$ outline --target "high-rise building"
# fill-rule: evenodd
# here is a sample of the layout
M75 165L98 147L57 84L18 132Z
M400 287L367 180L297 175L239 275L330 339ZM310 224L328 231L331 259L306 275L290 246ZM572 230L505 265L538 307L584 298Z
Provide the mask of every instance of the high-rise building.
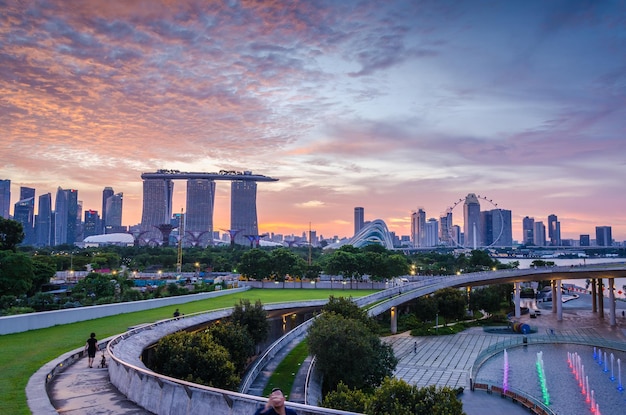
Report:
M34 189L26 188L21 188L20 196L27 196L19 200L14 206L14 212L13 219L22 224L24 234L23 245L31 245L35 243L34 232Z
M214 180L198 178L199 179L187 179L187 185L185 227L185 236L190 235L196 244L203 246L212 244L214 206L215 192L216 185Z
M107 208L107 202L108 198L114 195L114 191L112 187L104 187L102 195L102 207L101 211L100 216L101 229L97 232L102 234L106 233L104 227L106 226Z
M590 246L590 235L588 234L581 234L579 238L579 244L581 247L586 246L586 247Z
M172 216L173 181L170 179L157 178L159 179L143 179L143 205L141 226L143 231L147 231L145 238L152 239L161 240L161 233L157 227L165 224L169 224Z
M464 232L465 246L475 248L483 245L480 237L480 231L481 227L480 222L480 204L477 197L474 193L470 193L466 197L464 204Z
M534 218L526 216L524 217L522 222L523 232L523 236L522 240L524 245L530 245L534 244Z
M452 212L450 211L441 215L440 218L439 238L442 244L448 246L453 246L454 244L451 239L451 228L453 224L452 219Z
M561 246L561 237L560 222L555 214L548 215L548 237L550 241L550 246Z
M6 219L10 219L10 214L11 190L10 192L11 181L7 179L0 179L0 216Z
M107 198L106 203L106 222L104 225L104 233L118 233L126 231L122 227L123 196L123 193L120 192L112 195Z
M424 247L426 242L426 212L422 208L418 208L418 210L412 213L411 220L411 236L413 243L413 247Z
M84 214L84 223L83 234L84 238L95 235L99 234L100 223L100 219L98 211L92 210L86 210Z
M364 224L364 208L362 207L355 207L354 210L354 235L355 235L363 228Z
M76 227L78 211L78 191L73 189L62 189L60 186L57 190L55 205L55 220L54 245L69 244L74 244L76 241L76 235L77 227Z
M256 201L256 195L257 185L256 181L236 180L231 181L231 218L230 231L239 230L235 237L235 243L244 245L252 243L250 239L258 236L258 227Z
M36 233L35 244L38 246L52 246L54 241L53 236L53 221L52 200L51 193L47 193L39 196L38 205L38 213L35 222L35 235Z
M546 229L544 224L540 221L535 221L534 224L534 237L533 244L536 246L545 246L546 244Z
M483 246L488 246L509 247L513 245L512 234L511 211L503 209L493 209L489 211L481 211L481 237L483 242Z
M612 236L612 230L611 226L596 226L596 246L606 246L610 247L613 243Z
M434 218L430 218L425 224L425 238L424 245L428 247L434 247L439 245L439 227L438 221Z

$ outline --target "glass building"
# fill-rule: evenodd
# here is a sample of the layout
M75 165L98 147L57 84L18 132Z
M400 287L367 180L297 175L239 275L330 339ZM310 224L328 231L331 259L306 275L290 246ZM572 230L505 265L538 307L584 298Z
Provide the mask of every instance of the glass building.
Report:
M141 226L143 230L148 232L146 238L161 240L161 235L156 227L169 223L172 216L173 181L169 179L144 179L143 184L143 206Z
M464 204L464 224L465 246L468 247L474 248L482 246L480 231L481 230L480 219L480 204L475 193L471 193L466 196Z
M0 216L6 219L10 219L10 208L11 190L10 192L11 181L7 179L2 179L4 180L0 180Z
M35 244L38 246L49 246L53 245L53 221L52 200L51 193L45 193L47 194L40 195L38 201L38 213L35 220Z
M215 191L216 186L215 181L208 179L189 179L187 182L186 210L185 219L185 237L190 236L193 245L197 245L206 246L212 244L213 228L213 222Z
M231 182L231 222L230 231L239 230L235 237L235 243L245 245L250 243L249 237L258 236L258 229L256 199L257 183L254 181L248 181L240 180Z

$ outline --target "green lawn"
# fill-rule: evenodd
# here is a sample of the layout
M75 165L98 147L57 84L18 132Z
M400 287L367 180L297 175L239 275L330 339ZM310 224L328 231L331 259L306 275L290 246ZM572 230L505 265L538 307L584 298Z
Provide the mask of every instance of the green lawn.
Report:
M97 338L102 339L127 331L129 327L144 323L149 323L170 317L177 306L183 314L231 307L241 299L248 299L253 302L258 299L264 304L313 299L327 299L330 295L359 297L371 294L377 290L346 291L309 289L305 290L295 289L253 289L248 291L190 303L125 314L19 333L0 336L0 414L31 414L26 402L25 388L28 380L41 366L67 352L84 345L90 332L96 332Z

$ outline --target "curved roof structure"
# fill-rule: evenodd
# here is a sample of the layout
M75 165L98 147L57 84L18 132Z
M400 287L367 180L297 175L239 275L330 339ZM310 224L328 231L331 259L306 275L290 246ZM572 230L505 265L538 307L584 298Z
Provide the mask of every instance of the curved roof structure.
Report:
M134 245L134 239L132 235L127 233L113 233L111 234L105 234L89 236L83 240L84 244L89 245Z
M393 241L385 222L381 219L376 219L376 220L366 223L364 227L355 235L351 238L347 240L343 240L334 244L329 245L325 248L335 249L347 244L360 248L372 244L377 244L381 245L387 249L394 249Z

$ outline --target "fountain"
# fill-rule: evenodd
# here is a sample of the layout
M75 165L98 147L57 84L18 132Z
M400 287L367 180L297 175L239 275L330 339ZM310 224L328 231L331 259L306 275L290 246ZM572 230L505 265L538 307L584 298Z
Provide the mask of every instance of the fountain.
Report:
M548 392L547 387L544 368L543 356L543 352L541 351L537 353L537 359L536 363L539 380L542 393L543 402L546 406L550 404L550 397Z
M608 372L607 362L607 358L606 351L604 353L604 367L603 371L606 372Z
M507 350L505 348L504 353L504 357L503 378L503 391L506 393L508 390L508 384L509 366Z
M618 366L618 384L617 388L621 393L624 389L622 385L621 370L621 359L618 358L617 360Z
M611 381L615 381L614 370L614 354L612 353L610 354L611 366L611 374L610 379Z

